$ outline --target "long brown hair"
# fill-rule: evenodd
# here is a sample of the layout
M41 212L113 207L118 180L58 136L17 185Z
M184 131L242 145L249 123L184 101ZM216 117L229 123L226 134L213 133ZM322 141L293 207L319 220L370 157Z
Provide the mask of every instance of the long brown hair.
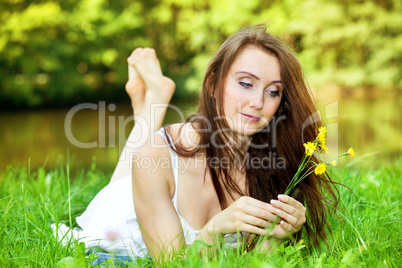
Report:
M201 152L205 154L208 163L207 170L210 175L222 209L228 207L226 193L233 197L233 193L250 196L265 202L276 199L278 194L283 194L287 186L296 172L304 153L303 143L307 141L313 141L317 135L320 122L313 115L316 111L309 89L306 83L298 60L288 48L276 37L266 32L266 27L262 24L242 29L224 42L211 61L207 69L202 86L197 113L190 116L187 120L199 134L199 145L191 148L185 148L180 141L174 141L176 153L183 157L192 157ZM223 116L223 92L230 67L242 50L248 46L254 46L276 57L280 65L280 73L283 84L283 95L278 110L268 125L262 130L251 138L251 143L246 152L235 146L230 147L230 150L222 149L222 145L232 144L229 135L237 137L234 133L219 130L230 128ZM307 221L304 225L310 245L319 243L321 239L326 241L326 235L325 230L328 225L327 218L328 208L325 193L329 194L334 202L333 207L338 203L338 195L334 193L333 183L330 179L312 174L298 184L290 195L305 205L307 209ZM234 179L232 171L239 168L239 157L243 164L240 171L245 174L246 182L246 192L242 191ZM230 159L228 167L218 167L210 159L225 159ZM263 160L258 167L251 163L256 159ZM301 231L295 234L296 239L300 239ZM280 166L274 159L282 160ZM170 128L165 128L168 133ZM264 164L264 160L270 162Z

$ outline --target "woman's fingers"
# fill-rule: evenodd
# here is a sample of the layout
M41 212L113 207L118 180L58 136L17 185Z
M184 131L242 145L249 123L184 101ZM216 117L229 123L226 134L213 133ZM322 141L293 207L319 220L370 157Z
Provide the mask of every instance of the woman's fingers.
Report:
M243 219L242 219L245 223L262 228L265 228L271 225L272 224L268 221L261 218L260 218L246 214L244 214Z
M263 228L250 224L244 222L240 228L239 230L247 232L251 234L260 235L267 235L269 230L269 228ZM267 223L267 227L270 227L271 225L271 223Z
M272 222L275 218L275 214L265 209L262 209L258 207L248 206L243 211L250 216L255 218L262 219L266 221Z
M276 209L272 205L253 198L244 196L239 199L239 203L240 208L244 208L244 211L249 214L258 217L270 220L272 220L272 216L276 213Z
M240 198L219 214L215 218L214 224L221 233L232 233L238 231L243 231L259 235L263 235L267 233L269 228L276 217L273 213L276 210L270 204L245 196Z
M291 225L282 220L274 227L274 228L271 234L272 234L272 236L278 239L285 239L292 236L296 231Z
M303 214L298 210L294 207L278 201L272 199L271 203L277 208L276 210L276 214L290 223L295 226L299 224L299 220L300 221L300 225L304 223L303 221L302 223L303 218Z
M306 220L305 215L305 211L306 211L304 207L301 203L294 199L288 196L284 195L278 195L279 200L271 200L271 204L277 209L276 214L286 221L293 228L288 227L288 231L292 231L292 228L296 231L300 230L302 226Z
M301 209L298 205L300 203L294 199L287 196L287 203L283 201L282 202L283 198L282 198L278 200L271 200L271 204L276 208L278 208L289 214L290 214L298 218L303 216L305 213L305 209L303 205Z
M298 231L299 230L296 230L291 224L284 222L286 221L281 221L279 224L283 229L286 233L288 235L290 235Z
M300 202L293 198L289 196L285 195L278 195L278 199L283 202L288 204L294 207L300 211L300 212L305 213L306 211L305 207Z
M279 209L277 209L277 215L282 219L289 223L297 229L300 229L303 223L297 218Z

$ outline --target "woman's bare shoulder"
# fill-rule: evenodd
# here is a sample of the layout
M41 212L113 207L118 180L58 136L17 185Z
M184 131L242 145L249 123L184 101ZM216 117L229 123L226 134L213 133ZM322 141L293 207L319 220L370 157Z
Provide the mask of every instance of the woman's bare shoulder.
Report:
M188 149L192 149L193 148L199 144L199 135L194 127L191 123L176 123L178 124L173 124L169 126L169 133L174 141L176 143L177 143L181 144L184 148Z

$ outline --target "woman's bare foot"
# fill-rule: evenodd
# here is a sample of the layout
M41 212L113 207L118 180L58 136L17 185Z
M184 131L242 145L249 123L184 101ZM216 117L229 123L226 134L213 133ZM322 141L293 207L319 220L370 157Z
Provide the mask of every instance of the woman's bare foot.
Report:
M142 110L144 104L145 96L145 86L144 82L135 69L134 64L137 55L139 51L135 50L134 50L127 60L129 65L128 64L129 72L129 78L127 83L126 84L125 89L131 100L132 107L136 115L140 114Z
M170 78L163 76L160 66L159 61L157 57L154 49L148 48L137 48L133 53L133 57L129 57L129 64L134 66L139 75L142 79L145 85L145 97L152 103L156 102L168 104L174 92L175 88L175 84Z

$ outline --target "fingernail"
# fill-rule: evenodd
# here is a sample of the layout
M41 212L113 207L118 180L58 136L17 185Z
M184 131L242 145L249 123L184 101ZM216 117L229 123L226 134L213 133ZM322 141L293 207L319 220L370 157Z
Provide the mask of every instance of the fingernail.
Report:
M278 195L278 199L283 200L285 200L286 196L285 198L285 195Z
M273 206L274 205L278 204L278 201L272 199L270 202Z
M277 209L276 212L277 215L281 216L283 213L281 210Z

